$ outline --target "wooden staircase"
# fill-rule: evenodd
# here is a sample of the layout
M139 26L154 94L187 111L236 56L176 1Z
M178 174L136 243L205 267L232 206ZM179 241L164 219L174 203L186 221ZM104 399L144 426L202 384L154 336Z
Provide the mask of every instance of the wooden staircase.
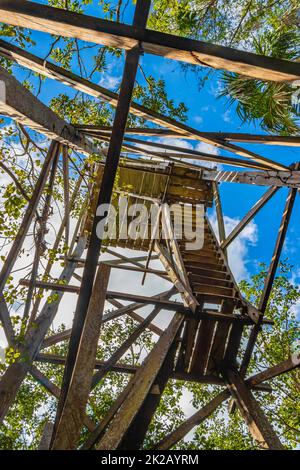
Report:
M226 259L220 248L213 230L205 214L204 223L204 243L202 248L197 250L186 250L186 239L178 242L191 290L199 305L199 309L204 312L208 310L221 312L231 317L234 310L242 308L244 304L237 285L231 272ZM219 321L208 319L188 319L185 324L178 364L178 371L188 373L194 376L211 375L218 375L221 364L225 362L231 363L235 361L241 339L243 328L243 322Z

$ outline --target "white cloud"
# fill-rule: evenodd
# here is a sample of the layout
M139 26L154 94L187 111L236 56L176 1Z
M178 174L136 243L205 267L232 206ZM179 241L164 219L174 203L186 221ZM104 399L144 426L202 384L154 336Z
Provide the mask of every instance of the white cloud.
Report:
M219 148L210 144L203 142L199 142L194 149L200 152L213 154L214 155L219 155L220 153L220 152Z
M5 349L0 346L0 365L2 362L2 365L5 361Z
M231 244L228 248L228 258L230 267L237 281L245 279L249 276L247 265L249 263L248 252L249 246L256 244L258 239L258 228L253 219L244 229L240 234ZM233 218L226 216L224 216L225 229L227 236L240 221L238 218ZM210 219L216 234L218 234L216 213L214 212Z
M167 138L161 137L163 138L158 138L157 141L159 143L172 146L181 147L187 149L193 149L193 145L188 141L183 139L171 138Z
M199 115L198 115L194 117L194 121L199 124L203 123L203 117Z
M109 89L115 89L120 85L122 77L118 76L117 77L109 74L110 73L103 73L99 82L99 85Z
M231 110L228 109L222 116L222 117L224 121L224 122L231 123L232 121L231 114Z

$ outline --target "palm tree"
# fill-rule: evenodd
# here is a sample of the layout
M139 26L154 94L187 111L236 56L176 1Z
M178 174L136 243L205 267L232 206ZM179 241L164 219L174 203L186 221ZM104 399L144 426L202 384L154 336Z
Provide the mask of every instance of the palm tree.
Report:
M230 104L236 103L236 110L238 115L243 122L248 122L260 120L261 126L264 130L270 133L277 133L283 135L291 135L299 133L299 127L297 120L299 116L300 104L293 101L292 96L295 90L290 83L285 83L267 82L251 78L228 72L224 72L222 79L223 89L219 96L228 96ZM299 35L296 30L267 31L254 41L254 48L256 53L273 57L292 60L297 60L299 53Z

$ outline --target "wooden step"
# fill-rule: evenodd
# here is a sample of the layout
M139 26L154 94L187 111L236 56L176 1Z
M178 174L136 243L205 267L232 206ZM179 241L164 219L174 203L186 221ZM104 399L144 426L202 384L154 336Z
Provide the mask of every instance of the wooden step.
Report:
M224 299L225 300L226 299L231 300L236 302L237 307L240 306L240 302L238 298L232 296L228 296L223 294L222 295L208 294L196 294L195 292L195 297L200 300L207 304L212 304L221 305Z
M205 276L217 279L228 280L232 280L230 275L226 270L224 266L224 270L219 270L207 269L204 267L193 267L187 270L188 274L195 275L197 275L205 277Z
M227 274L226 267L222 264L217 264L206 261L205 263L203 260L191 260L186 262L185 261L185 265L186 271L191 272L195 269L204 269L213 271L226 272Z
M223 279L205 276L203 277L196 274L193 274L189 276L190 283L195 284L204 284L218 286L222 287L233 288L234 286L233 282L230 280Z
M207 284L202 284L192 283L191 285L193 293L200 294L218 295L223 296L230 297L234 297L234 292L232 288L225 287Z
M183 257L184 262L186 266L190 264L191 263L197 263L205 266L207 263L207 265L220 266L224 266L222 260L218 258L214 257L210 257L197 255L192 255L191 253L191 255Z
M216 262L217 263L222 263L222 259L214 252L209 252L205 250L197 252L191 251L189 251L181 254L184 261L196 260L196 261L200 260L204 258L210 259L212 263Z

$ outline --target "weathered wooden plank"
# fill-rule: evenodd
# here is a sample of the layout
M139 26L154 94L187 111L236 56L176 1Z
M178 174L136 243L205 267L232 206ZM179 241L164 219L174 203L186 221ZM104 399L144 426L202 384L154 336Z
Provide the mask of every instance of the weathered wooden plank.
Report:
M219 138L226 141L248 143L256 143L273 145L292 146L300 146L300 136L287 136L265 135L259 135L243 133L235 133L213 132L207 132L206 134L212 137Z
M223 215L221 199L219 190L218 185L219 184L214 181L212 185L215 205L217 217L218 227L220 245L226 238L224 220ZM204 177L204 174L201 176Z
M12 344L14 340L15 336L15 334L13 326L11 321L10 314L5 300L2 293L1 295L0 293L0 321L6 337L8 344Z
M88 309L93 287L93 285L102 244L102 237L104 230L104 224L102 224L102 233L98 231L99 224L105 220L105 215L98 215L97 210L100 206L110 203L119 162L126 125L128 117L141 50L139 46L135 46L127 52L117 108L114 120L112 133L110 141L100 189L97 199L95 211L86 259L79 295L75 311L72 331L69 343L68 353L62 383L62 392L57 413L55 427L56 428L64 405L74 369L77 354L80 343L81 335ZM134 15L133 24L135 26L145 28L151 3L151 0L138 0L136 6ZM58 9L53 12L58 13Z
M35 244L35 250L32 268L30 276L30 281L28 289L24 308L23 313L23 320L26 322L31 321L31 317L29 317L31 304L34 292L35 286L35 281L38 275L38 271L39 267L41 254L42 254L41 247L45 245L45 237L48 230L47 225L51 210L51 202L53 195L55 181L59 157L60 149L59 147L59 151L55 152L54 158L51 164L51 169L48 181L46 193L44 197L44 202L41 214L39 221L39 225L36 234L34 238Z
M252 436L259 446L260 448L274 450L283 450L284 448L268 420L251 392L238 372L233 370L227 369L229 370L224 371L224 377L227 383L228 388L238 407L247 425Z
M204 180L216 182L250 184L260 186L292 187L299 188L300 186L300 171L293 170L287 171L263 170L259 172L251 171L246 172L228 171L217 171L211 170L209 171L204 171L202 176Z
M25 125L38 132L43 134L49 138L70 146L75 149L88 154L99 151L99 147L94 145L92 141L90 140L70 124L60 118L48 107L37 98L16 79L2 67L0 67L0 80L4 82L6 91L5 101L0 101L0 114L10 117L16 121Z
M118 447L119 450L135 450L141 448L145 439L146 434L152 419L159 405L160 401L174 368L174 364L176 361L176 354L178 347L178 342L180 333L180 329L179 329L158 374L153 383L141 407L132 422Z
M113 312L108 319L112 319L123 314L128 312L125 311L139 308L139 304L143 305L147 304L160 306L162 309L174 311L179 311L189 315L192 311L187 307L185 307L182 303L171 301L164 300L160 300L157 298L158 296L149 297L126 293L117 292L113 291L106 291L106 299L109 300L113 299L117 299L134 302L134 305L124 306L124 312ZM59 292L79 293L80 289L79 286L45 282L37 281L36 286L40 288L51 290L53 289ZM20 280L20 285L28 286L29 281L25 279Z
M42 434L41 440L39 444L38 449L40 451L45 451L49 450L50 446L51 437L53 429L53 423L47 421L44 426L44 428Z
M215 138L231 142L254 143L285 146L300 146L300 136L295 136L261 135L242 133L209 132L203 133L208 137ZM183 138L178 132L165 129L155 128L138 128L132 127L126 129L126 134L130 135L156 136L160 136L176 138ZM111 126L78 125L80 131L91 131L109 135L111 132ZM9 58L11 56L5 54L6 42L0 40L0 54L2 54ZM4 42L4 49L2 53L1 49L1 43ZM12 45L13 48L16 47Z
M103 99L116 107L118 100L118 95L71 72L57 66L13 45L0 40L0 53L6 57L42 75L62 82L74 88L97 98ZM132 101L130 110L134 115L142 117L151 121L159 125L167 127L169 130L187 138L201 140L205 142L230 151L246 157L257 156L252 152L227 142L219 138L217 134L201 132L177 121L151 110L146 108L138 103ZM255 167L253 164L245 162L244 164L236 159L235 166L242 166ZM163 158L167 158L166 152ZM285 168L282 164L281 169Z
M97 348L105 301L105 296L110 274L110 268L106 265L100 265L97 274L87 314L81 335L80 342L71 380L64 402L57 426L53 434L53 442L51 448L55 450L70 450L76 448L84 420L85 411L92 382L92 378L96 357Z
M121 442L143 403L163 364L166 357L183 321L183 317L181 313L176 313L171 322L144 362L142 367L138 369L130 384L130 390L116 417L113 420L105 435L97 445L97 449L102 450L112 450L118 448Z
M61 355L39 353L36 357L34 361L38 362L54 364L59 365L64 365L66 361L66 357L60 356ZM137 366L133 366L129 364L117 364L112 367L111 371L116 372L128 374L133 374L137 371L138 367ZM95 364L95 368L96 370L101 369L104 365L105 367L105 361L96 360Z
M139 325L135 329L132 333L116 351L112 355L106 362L104 366L98 371L94 375L92 381L92 388L94 388L102 379L106 374L122 357L126 352L134 343L141 334L150 324L161 311L161 307L155 307ZM167 298L173 295L175 289L173 288L166 293L162 295L162 298Z
M300 367L300 354L294 353L290 358L263 371L253 376L246 380L247 385L253 386L265 381L270 380L282 374L293 370L296 368Z
M185 421L153 447L156 450L167 450L171 448L187 435L195 426L197 426L211 415L225 400L229 398L230 394L229 390L223 390L202 408ZM259 386L267 377L272 378L276 368L276 372L283 371L279 373L289 370L291 364L289 360L277 367L271 368L264 372L258 374L247 380L246 384L251 387ZM208 383L212 383L214 379L218 385L222 385L222 379L218 383L215 377L205 376L200 378L200 383L205 383L205 378ZM181 374L183 380L193 378L190 373L185 376ZM175 378L180 379L180 374L175 374ZM298 361L294 359L294 364L298 364ZM198 377L194 377L195 381L197 381Z
M213 161L228 164L240 166L247 166L265 169L270 168L281 170L288 170L288 167L267 158L263 157L245 149L239 148L237 152L241 155L254 161L255 163L244 160L231 158L220 155L215 155L195 150L177 146L149 141L144 141L136 138L128 137L124 137L126 142L131 142L161 149L165 151L167 149L177 153L172 153L173 157L178 156L181 158L192 158L207 161ZM238 149L233 146L230 143L223 147L233 151Z
M118 95L73 73L55 65L15 46L0 40L0 53L11 60L15 61L21 65L37 72L46 77L58 80L74 88L97 98L103 99L116 107L118 100ZM148 119L157 124L167 127L170 130L161 130L167 132L174 132L178 134L182 137L200 140L218 147L228 150L246 157L257 156L252 152L227 142L219 138L218 134L201 132L175 120L148 109L136 102L131 102L131 112L135 115ZM235 166L241 166L256 167L253 164L240 162L236 159ZM165 152L163 158L168 158ZM280 170L285 168L282 164ZM148 152L144 148L144 154ZM227 161L223 160L224 164ZM135 147L130 148L135 149Z
M141 43L145 52L198 65L224 69L263 80L286 81L297 80L300 75L298 64L289 61L261 56L251 53L184 38L149 30L144 31L141 25L131 26L97 18L30 2L25 2L18 0L0 0L0 10L2 21L17 26L21 26L67 37L75 37L83 40L118 48L130 49Z

